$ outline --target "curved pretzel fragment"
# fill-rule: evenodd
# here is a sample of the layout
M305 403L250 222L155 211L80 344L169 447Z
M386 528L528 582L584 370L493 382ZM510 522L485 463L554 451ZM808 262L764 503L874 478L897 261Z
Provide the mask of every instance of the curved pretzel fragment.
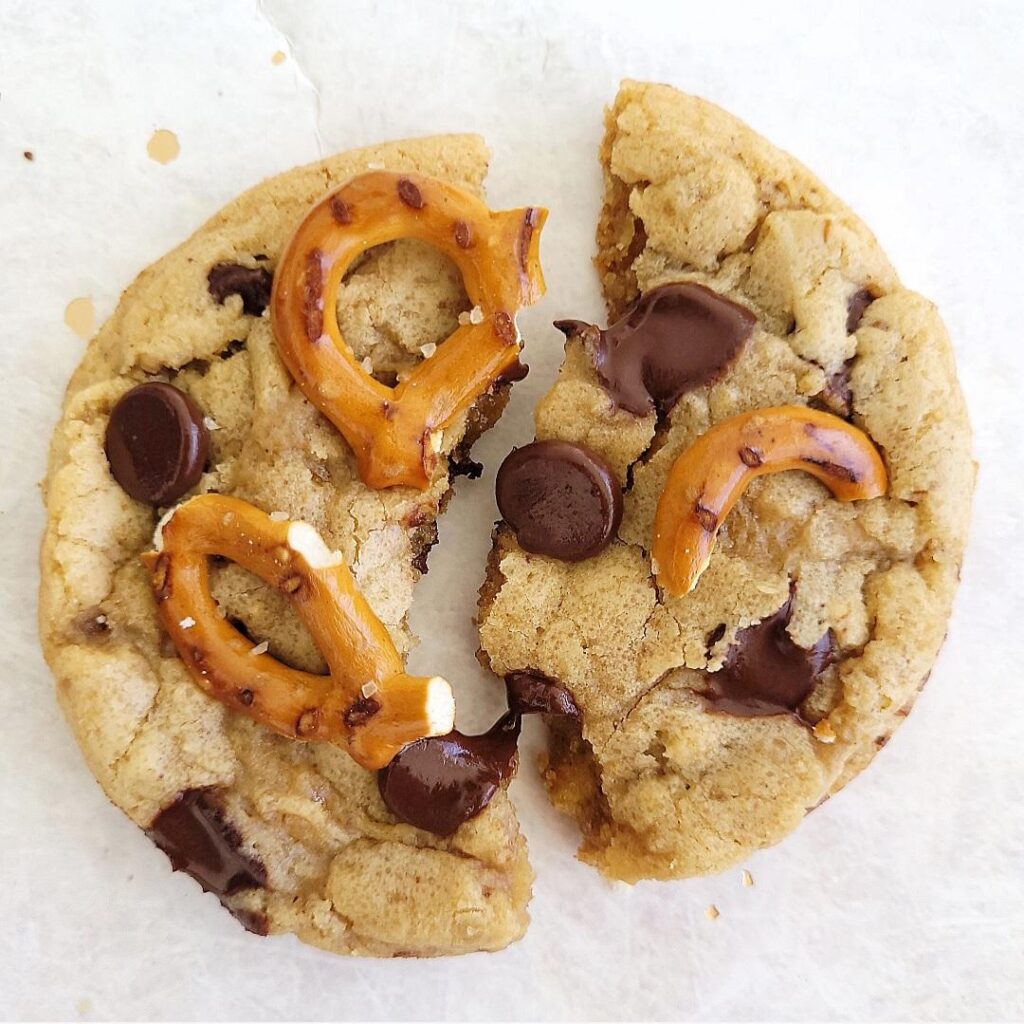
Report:
M846 501L869 499L884 494L889 486L886 468L877 449L865 433L836 416L802 406L783 406L756 410L724 420L707 431L674 461L655 513L652 562L659 584L676 597L693 590L711 557L719 528L750 481L761 475L799 469L808 472L828 487L836 499Z
M209 493L179 504L162 526L158 549L141 556L149 571L160 619L196 683L209 695L280 734L294 739L324 741L340 745L368 770L383 767L406 744L423 737L448 733L454 726L454 697L444 678L408 676L388 632L367 604L339 553L330 551L314 528L303 522L278 522L243 500ZM222 617L209 589L208 558L216 554L231 559L283 594L312 636L328 664L330 674L323 676L294 669L261 650Z
M518 308L542 296L544 284L539 262L539 235L548 211L533 207L495 213L471 194L448 183L419 174L378 171L358 176L314 206L291 237L275 272L271 308L273 329L281 357L305 396L339 429L354 450L362 480L377 489L401 485L425 489L437 463L443 429L517 361L520 348L514 317ZM430 243L454 261L462 273L466 292L483 317L461 325L395 388L379 383L364 370L341 335L336 313L337 291L349 266L370 248L405 236Z

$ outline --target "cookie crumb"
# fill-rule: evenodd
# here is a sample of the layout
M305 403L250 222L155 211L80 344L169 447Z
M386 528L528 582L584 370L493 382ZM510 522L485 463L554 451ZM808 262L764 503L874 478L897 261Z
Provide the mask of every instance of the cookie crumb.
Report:
M373 364L369 356L363 358L360 365L366 374L372 375L373 371Z
M179 621L179 627L185 630L190 629L196 625L196 621L192 616L187 616Z
M174 132L166 129L159 129L154 131L147 143L146 147L148 156L154 161L165 165L176 159L180 152L180 143Z
M264 654L269 650L269 642L265 640L254 646L249 652L251 656L256 656Z
M369 698L375 695L379 690L379 686L372 680L363 684L361 688L361 693L364 698Z
M273 53L271 57L271 63L276 66L278 66L286 60L287 56L285 52L281 50L278 50Z
M429 359L436 353L437 347L436 343L429 343L420 347L419 350L424 358Z
M837 738L835 733L830 723L827 719L823 719L814 726L812 731L817 740L825 744L831 744L835 742Z
M220 426L214 418L208 415L203 417L203 423L207 430L211 432L219 430Z
M742 885L745 887L753 887L755 883L751 873L747 870L743 870L742 875Z
M705 916L710 920L716 920L720 915L718 908L713 904L708 906L705 912Z
M268 515L270 519L275 522L285 522L289 520L289 515L286 511L275 510Z

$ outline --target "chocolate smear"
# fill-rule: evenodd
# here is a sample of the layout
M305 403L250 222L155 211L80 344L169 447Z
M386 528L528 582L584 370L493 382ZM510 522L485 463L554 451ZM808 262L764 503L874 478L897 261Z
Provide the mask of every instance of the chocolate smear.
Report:
M554 325L569 337L580 335L586 343L600 379L619 408L644 416L656 408L660 415L666 415L684 393L715 380L735 361L757 322L753 313L704 286L689 282L660 286L643 295L616 323L603 330L580 321L560 320Z
M505 676L506 689L509 709L515 714L522 715L534 713L578 718L580 713L578 707L569 691L556 681L542 673L530 670L511 673Z
M226 820L216 790L206 789L192 789L181 793L175 801L156 816L146 833L168 857L174 871L184 871L197 880L204 890L223 898L245 889L266 887L266 870L256 858L241 849L242 839L236 829Z
M704 695L709 709L744 717L753 717L793 713L812 691L824 672L835 659L837 653L832 632L828 631L809 650L798 646L789 635L786 628L792 616L792 594L780 609L754 626L739 630L725 657L724 665L719 671L706 674Z

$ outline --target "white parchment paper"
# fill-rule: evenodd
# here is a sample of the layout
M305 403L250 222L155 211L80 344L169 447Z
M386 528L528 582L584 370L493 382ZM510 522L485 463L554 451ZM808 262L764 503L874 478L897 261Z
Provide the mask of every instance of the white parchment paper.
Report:
M0 0L0 624L0 1016L94 1018L477 1018L992 1019L1024 1016L1024 831L1022 827L1024 572L1021 458L1021 241L1023 237L1022 5L1006 3L585 2L311 2L299 0L88 3ZM809 164L873 226L906 282L937 301L953 335L975 426L980 472L972 541L949 639L915 713L866 774L812 815L792 837L748 862L756 885L744 888L739 870L699 881L612 887L574 859L575 831L549 808L528 766L513 787L537 873L529 935L504 953L433 962L341 960L286 939L258 940L244 932L108 803L88 773L58 712L35 636L36 549L43 517L36 487L62 389L84 346L62 322L67 302L88 295L102 321L132 278L239 191L265 176L329 152L405 135L468 129L484 132L494 151L488 194L493 206L543 203L552 209L541 250L550 292L521 322L531 369L502 424L478 447L489 470L481 482L460 482L412 615L422 641L413 665L458 680L461 721L472 728L491 721L500 699L476 662L472 617L493 518L493 473L505 450L532 437L531 406L550 383L562 351L555 316L601 317L590 257L600 189L596 156L603 108L623 75L665 80L721 103ZM145 145L156 128L175 132L182 151L166 166L149 159ZM539 724L526 725L524 764L540 746Z

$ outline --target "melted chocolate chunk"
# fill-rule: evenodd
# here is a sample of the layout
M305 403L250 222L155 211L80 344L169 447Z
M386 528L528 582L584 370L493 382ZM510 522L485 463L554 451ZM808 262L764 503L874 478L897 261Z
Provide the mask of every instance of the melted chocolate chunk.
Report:
M554 680L541 673L532 671L513 672L505 676L506 689L509 709L515 714L522 715L534 713L565 716L575 718L579 718L579 710L570 692Z
M215 790L193 789L182 793L171 805L159 813L146 833L168 857L175 871L184 871L197 880L204 890L223 898L245 889L266 887L266 873L262 863L241 849L242 840L238 832L226 821Z
M825 670L834 660L836 652L833 636L830 630L809 650L799 646L791 639L786 628L792 615L792 594L779 610L756 625L740 630L726 654L724 665L719 671L707 674L705 696L710 709L744 717L752 717L793 713L811 692Z
M518 715L508 712L487 732L478 736L467 736L455 730L444 736L426 737L405 746L387 766L378 773L378 785L385 804L398 819L435 834L445 836L453 834L460 825L479 814L491 800L504 780L511 778L517 767L517 745L521 721Z
M494 382L493 389L506 382L513 383L520 381L526 378L529 372L529 367L523 363L517 358L514 362L499 373Z
M848 301L848 315L846 329L848 334L852 334L857 330L866 309L876 298L868 289L861 289L854 293Z
M601 457L585 447L562 441L547 440L535 442L514 450L507 456L497 474L496 497L501 514L515 532L519 543L525 550L569 561L579 561L596 555L606 547L615 535L622 517L622 493L613 472Z
M848 420L852 417L853 407L853 399L849 376L851 362L847 362L841 370L831 376L827 381L822 391L811 400L811 406Z
M208 455L208 433L202 412L186 394L169 384L161 382L148 382L134 387L122 396L111 411L105 437L105 450L112 474L118 483L132 498L155 507L170 505L198 483Z
M645 415L655 408L661 416L669 412L684 393L718 378L736 359L753 330L756 318L749 310L698 284L683 283L660 286L642 296L620 320L603 330L579 321L565 320L554 323L566 336L582 335L599 376L616 405L637 415Z
M272 273L264 267L251 268L237 263L221 262L213 266L208 273L208 287L211 295L219 304L223 305L228 295L236 294L242 297L244 314L255 316L261 316L269 303L272 287Z

